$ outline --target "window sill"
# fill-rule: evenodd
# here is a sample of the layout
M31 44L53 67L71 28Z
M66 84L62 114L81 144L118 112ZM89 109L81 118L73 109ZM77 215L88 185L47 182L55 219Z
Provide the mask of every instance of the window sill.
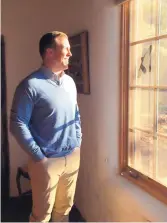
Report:
M147 192L154 197L164 203L167 204L167 187L164 186L159 183L148 177L129 167L128 167L122 171L121 172L121 176L122 176L127 179L131 182L137 185L145 191Z

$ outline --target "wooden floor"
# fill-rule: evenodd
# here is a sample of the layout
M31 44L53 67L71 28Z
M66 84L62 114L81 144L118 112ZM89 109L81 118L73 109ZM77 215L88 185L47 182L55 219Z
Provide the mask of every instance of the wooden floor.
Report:
M25 195L15 198L10 198L9 202L7 203L5 207L4 208L2 202L1 204L1 209L2 207L1 216L1 222L28 222L29 220L29 215L31 211L32 201L30 193L29 195ZM70 213L70 222L85 222L76 206L74 205Z

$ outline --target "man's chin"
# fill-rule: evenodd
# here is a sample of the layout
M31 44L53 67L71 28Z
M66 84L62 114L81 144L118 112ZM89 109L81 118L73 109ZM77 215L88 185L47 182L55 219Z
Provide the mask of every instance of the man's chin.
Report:
M64 64L64 70L67 70L69 68L69 64Z

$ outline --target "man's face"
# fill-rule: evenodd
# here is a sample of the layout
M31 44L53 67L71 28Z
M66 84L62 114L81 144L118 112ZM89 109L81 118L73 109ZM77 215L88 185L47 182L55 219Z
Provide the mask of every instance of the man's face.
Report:
M69 38L63 37L58 37L55 39L56 43L56 49L51 49L50 54L49 52L49 57L52 62L57 69L64 70L68 69L69 59L72 55L70 49L70 45L68 39Z

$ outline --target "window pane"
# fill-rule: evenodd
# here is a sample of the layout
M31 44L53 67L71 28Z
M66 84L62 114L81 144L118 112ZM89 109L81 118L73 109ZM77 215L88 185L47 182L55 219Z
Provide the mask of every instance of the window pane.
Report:
M158 161L157 170L157 181L158 181L164 185L167 186L167 138L159 137L158 140L158 150L157 163Z
M132 42L143 39L149 38L155 36L156 32L156 16L157 12L156 8L156 0L134 0L136 1L131 1L131 8L130 19L131 17L130 26L130 42Z
M129 64L130 62L129 69L130 76L129 81L129 83L132 87L132 85L136 85L136 80L138 69L138 65L139 61L137 51L138 53L138 44L137 46L135 45L136 46L131 46L130 49L130 54L129 52L130 58Z
M149 131L153 132L153 127L154 103L154 91L152 90L141 89L137 89L135 90L134 101L134 108L133 113L134 119L133 124L134 122L134 127Z
M134 142L135 142L134 135L134 133L130 131L129 130L128 141L128 165L133 168L134 168L134 164L135 158L134 160L135 149L134 151L135 147Z
M159 0L160 4L160 32L161 36L163 34L167 34L167 13L166 15L167 11L167 0Z
M159 70L158 74L159 78L159 85L163 86L167 86L167 39L163 39L159 41L158 49L159 55L158 53L159 57ZM167 18L167 15L166 16Z
M158 117L157 115L158 121L158 133L160 133L167 136L167 90L160 90L162 91L158 91L158 95L157 99L158 105L157 104L158 108Z
M142 173L150 177L154 176L153 175L153 151L154 143L152 135L141 131L136 131L132 133L130 133L129 142L129 154L128 165Z
M129 92L129 110L128 114L129 120L129 125L128 123L129 127L130 128L134 128L135 124L134 122L135 122L134 116L135 118L134 114L135 108L135 93L136 89L131 89Z
M136 85L134 84L145 86L152 86L154 85L155 75L155 41L151 41L153 42L147 42L142 44L134 45L136 46L131 46L130 51L130 85Z

